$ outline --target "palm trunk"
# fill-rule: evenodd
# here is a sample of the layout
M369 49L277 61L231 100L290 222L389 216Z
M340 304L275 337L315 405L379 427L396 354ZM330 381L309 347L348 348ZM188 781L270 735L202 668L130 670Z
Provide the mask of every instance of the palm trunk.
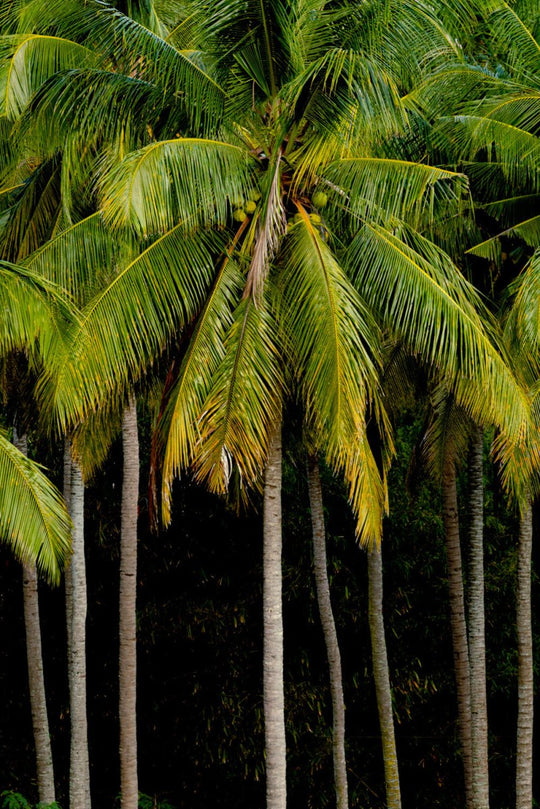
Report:
M23 565L23 598L29 687L33 732L36 756L36 762L39 802L46 805L55 802L55 791L53 761L49 730L44 674L39 609L38 580L36 565ZM14 443L21 452L27 454L27 443L25 434L18 436L14 434Z
M312 525L314 568L318 606L325 642L328 661L333 715L333 759L336 800L336 809L348 809L348 791L345 746L345 708L343 692L341 658L336 629L331 602L327 568L325 530L322 495L317 458L310 455L307 466L308 484Z
M121 523L120 592L119 603L119 700L121 809L137 809L138 803L136 693L136 595L137 573L137 527L139 476L139 452L136 403L132 398L124 414L122 431L123 445L123 477Z
M70 697L70 724L71 732L70 755L70 809L90 809L90 784L88 746L86 693L86 626L87 604L85 556L84 539L84 485L79 467L76 463L65 461L64 471L70 470L69 485L65 488L69 499L69 509L73 525L72 540L72 558L66 574L66 603L68 646L68 673Z
M265 474L263 523L264 527L263 556L263 618L264 624L263 661L263 683L264 699L267 809L286 809L286 745L284 707L282 591L282 529L281 506L281 425L277 424L271 436Z
M532 508L530 500L526 505L521 516L520 525L518 557L517 607L518 665L518 707L516 769L516 809L531 809L533 802L532 784L533 778L533 704L534 692L533 669L533 645L531 611L531 570L533 529L532 518Z
M470 528L469 608L469 646L471 689L471 711L473 786L473 809L489 809L488 727L486 684L484 595L483 517L483 431L478 428L472 445L469 464L471 521Z
M464 772L466 809L473 809L471 726L471 707L469 653L468 648L459 528L455 464L450 460L444 468L442 485L443 517L447 558L450 604L450 617L458 709L458 720Z
M368 589L369 619L374 677L383 752L386 792L386 804L389 809L401 809L401 800L397 754L395 740L391 692L383 616L383 578L382 557L380 549L374 549L368 552L368 569L369 585Z

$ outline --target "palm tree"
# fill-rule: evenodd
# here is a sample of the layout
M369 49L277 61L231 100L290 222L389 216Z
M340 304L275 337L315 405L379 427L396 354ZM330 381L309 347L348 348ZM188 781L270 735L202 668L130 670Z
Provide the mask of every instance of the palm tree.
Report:
M537 33L535 4L523 0L510 6L503 1L492 6L479 4L481 25L482 71L469 62L455 65L430 82L424 90L427 101L436 93L451 99L453 118L447 118L441 130L447 142L451 143L458 160L464 161L478 204L499 228L500 232L470 250L501 265L503 253L511 242L522 240L537 249L539 245L538 130L538 82L539 46ZM528 554L531 487L530 462L533 438L524 441L530 452L516 451L516 443L505 438L498 442L510 470L506 476L510 490L516 498L521 511L520 550L519 621L523 622L518 630L519 642L518 751L516 781L517 806L531 806L532 796L532 671L529 661L532 654L528 629L530 606L526 609L523 602L530 597L522 579L524 569L530 570ZM537 305L536 261L534 255L519 282L519 291L514 312L514 325L510 344L521 357L537 355L537 325L534 309ZM525 374L525 388L529 388L538 376L534 369ZM513 461L512 452L525 461L519 470ZM453 88L448 95L443 88Z

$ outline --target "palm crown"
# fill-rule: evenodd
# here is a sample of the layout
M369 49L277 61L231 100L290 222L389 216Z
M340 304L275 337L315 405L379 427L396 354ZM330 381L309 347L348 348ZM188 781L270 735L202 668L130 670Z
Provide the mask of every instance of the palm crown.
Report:
M61 149L66 227L37 260L45 273L61 250L99 262L94 245L111 241L102 223L121 236L114 281L88 305L74 333L76 364L59 353L56 398L61 420L94 407L122 381L135 378L171 339L181 348L160 429L164 447L164 488L179 470L191 465L214 490L223 491L235 466L245 487L259 484L270 430L286 394L300 396L311 434L332 465L346 475L361 534L379 536L385 495L365 432L367 410L378 419L382 436L388 433L377 381L382 329L401 335L411 350L440 367L459 400L474 417L504 420L509 431L520 431L526 409L480 315L479 300L445 253L428 239L430 225L454 215L462 206L467 183L462 175L412 160L422 137L418 116L409 112L406 92L418 77L419 53L434 66L453 45L437 21L415 3L384 3L353 7L313 0L291 3L195 3L182 7L168 29L156 14L137 23L105 2L48 2L31 0L10 16L13 31L5 81L18 87L18 102L6 115L22 113L18 125L26 144L43 159ZM98 170L99 179L87 202L102 213L87 217L70 202L69 188L86 187ZM405 52L404 34L414 30L417 52Z

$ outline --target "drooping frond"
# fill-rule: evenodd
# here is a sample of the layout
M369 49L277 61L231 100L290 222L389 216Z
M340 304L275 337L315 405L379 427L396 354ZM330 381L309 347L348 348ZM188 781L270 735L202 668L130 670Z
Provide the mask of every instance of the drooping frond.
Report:
M100 213L95 213L62 231L25 260L24 265L34 272L53 282L66 291L80 306L88 302L102 287L105 280L111 280L121 257L121 245L105 226Z
M518 183L526 177L532 190L538 190L540 181L537 169L540 158L540 139L534 134L508 123L481 116L465 115L443 121L443 129L451 138L456 152L462 159L473 160L480 152L490 161L495 159L510 182Z
M487 21L487 26L489 33L498 52L505 60L508 67L518 75L529 77L535 74L537 75L540 68L540 43L525 20L521 19L519 15L509 2L493 2L494 8Z
M494 261L499 261L501 254L501 245L500 240L502 237L515 238L520 238L529 244L534 245L540 245L540 215L537 215L527 220L517 223L511 227L501 232L495 236L469 249L467 252Z
M286 240L279 264L280 319L283 323L286 345L291 355L289 362L303 395L308 421L315 424L318 432L335 448L346 443L364 423L366 407L376 388L376 370L380 339L376 326L318 230L311 222L304 209L300 206L302 220L294 225Z
M61 211L60 188L60 162L54 159L37 166L26 181L8 193L10 205L3 215L0 227L0 256L5 259L18 262L35 250L51 236Z
M506 324L505 331L509 345L518 346L520 354L524 355L536 373L540 372L540 249L537 249L525 268L516 280L514 287L516 294Z
M99 54L104 62L114 64L116 72L137 76L143 80L158 84L165 92L177 93L177 103L181 104L195 129L201 126L208 129L214 128L222 113L224 98L223 91L201 65L197 53L181 51L139 22L125 15L105 0L34 0L26 7L21 24L41 31L52 32L74 39Z
M443 210L447 215L457 212L460 199L467 187L467 181L464 175L430 166L401 160L367 157L342 159L330 165L325 173L329 180L347 193L347 205L353 212L365 217L370 215L370 206L384 212L387 217L407 221L412 227L417 226L421 217L425 218L426 210L430 219Z
M0 351L6 353L20 348L29 350L31 358L35 351L46 366L53 361L58 345L62 343L65 325L76 320L77 314L70 302L59 288L21 266L0 261L0 307L2 314L0 321Z
M347 250L347 260L355 285L370 308L379 312L384 325L401 336L420 357L434 366L449 380L449 386L462 406L479 422L497 423L515 435L520 435L528 416L528 403L496 346L495 334L488 317L482 306L475 291L459 273L446 254L425 239L409 231L406 242L379 225L364 225Z
M430 473L441 481L446 464L455 464L465 455L470 443L473 423L464 411L460 408L444 383L440 383L432 389L430 396L430 417L428 425L422 439L421 450L423 458Z
M81 149L90 144L123 138L126 150L132 147L125 135L132 130L140 136L136 145L140 145L141 130L146 134L146 127L156 121L156 104L163 99L162 93L149 83L138 78L95 68L78 68L56 74L39 88L28 109L23 113L19 126L19 136L28 140L42 152L49 154L63 147L69 137L75 138ZM111 116L111 109L115 109L115 114ZM134 122L142 122L137 128Z
M96 56L88 49L70 40L57 37L34 34L5 36L0 38L0 113L11 119L17 118L29 102L33 95L46 80L58 72L84 66L92 66L96 61Z
M191 466L199 446L201 437L199 424L212 380L225 356L225 338L233 323L233 312L240 298L244 279L243 272L233 257L231 247L222 263L213 287L197 320L196 326L183 355L177 379L169 396L166 408L158 427L159 449L164 450L162 474L162 512L166 524L170 519L172 479Z
M4 434L0 432L0 538L9 544L17 557L24 563L36 562L39 570L52 582L59 583L61 568L68 556L70 547L70 520L60 494L47 478L38 466L13 446Z
M82 319L70 337L68 356L58 354L56 372L50 375L55 384L44 393L50 406L54 405L57 421L62 428L81 418L105 398L118 396L128 381L138 377L162 350L178 329L191 321L200 308L214 273L214 255L220 251L221 237L215 234L198 234L196 238L187 237L178 226L157 240L139 255L125 261L106 289L95 297L83 311Z
M328 461L332 467L342 473L348 489L348 497L356 519L356 538L366 548L379 547L382 537L382 519L388 511L388 494L385 474L379 469L368 441L365 430L356 433L356 440L346 445L342 454L337 459L334 453L328 453Z
M179 138L174 140L154 143L127 156L104 180L102 191L103 210L106 220L113 227L131 226L136 232L144 236L156 234L168 230L181 222L185 229L213 224L223 225L227 220L231 202L247 195L249 166L248 157L242 148L226 143L195 138Z
M233 324L225 340L225 355L214 376L199 424L201 439L195 465L197 479L206 483L212 491L225 493L233 467L238 469L242 488L247 491L260 484L265 463L270 428L277 418L281 402L283 384L279 348L276 342L277 326L264 299L258 307L250 297L243 300L234 313Z

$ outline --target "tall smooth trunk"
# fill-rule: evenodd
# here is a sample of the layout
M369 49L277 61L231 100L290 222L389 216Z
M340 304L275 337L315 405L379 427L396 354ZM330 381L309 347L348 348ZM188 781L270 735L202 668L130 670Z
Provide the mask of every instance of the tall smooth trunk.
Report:
M119 686L120 764L121 809L137 809L138 801L136 688L136 601L137 579L137 526L139 483L139 450L136 403L133 398L124 412L122 429L123 451L123 477L121 519L120 584L119 609Z
M281 425L277 423L270 438L265 475L263 521L263 619L264 625L263 660L263 685L264 699L267 809L286 809L286 745L284 705L283 649L282 582L282 520L281 497L282 467Z
M484 585L483 521L484 514L483 461L483 430L477 428L471 448L469 463L470 532L469 581L469 647L471 690L471 740L473 779L473 809L489 809L488 727L486 681Z
M533 528L532 508L530 500L526 505L521 516L520 523L518 554L517 611L518 667L518 709L516 765L516 809L531 809L533 802L533 721L534 715L533 644L531 610L531 571Z
M35 565L25 564L23 568L23 599L30 701L36 758L36 767L39 803L48 804L55 802L55 790L53 760L49 729L44 674L39 608L38 577ZM27 455L27 443L25 434L18 436L14 433L14 443L21 452Z
M455 464L448 461L443 472L442 491L443 513L449 585L450 617L458 711L458 721L463 763L466 805L467 809L473 809L473 789L471 714L470 677L469 656L465 612L465 606L459 526Z
M327 654L333 715L333 764L337 809L348 809L348 791L345 746L345 708L343 691L341 658L330 595L327 567L325 530L322 495L317 457L309 456L307 463L307 473L312 525L314 569L317 599Z
M392 704L392 698L389 673L383 614L383 573L381 549L368 550L368 607L374 677L381 735L386 789L386 804L389 809L401 809L401 799L397 753L396 748Z
M86 627L87 605L86 572L84 538L84 485L80 469L76 463L67 460L65 456L64 471L69 473L69 483L65 488L69 500L68 504L73 526L72 535L72 552L71 563L66 572L66 605L68 648L68 674L70 698L70 780L69 785L70 809L90 809L90 781L88 747L86 681Z

